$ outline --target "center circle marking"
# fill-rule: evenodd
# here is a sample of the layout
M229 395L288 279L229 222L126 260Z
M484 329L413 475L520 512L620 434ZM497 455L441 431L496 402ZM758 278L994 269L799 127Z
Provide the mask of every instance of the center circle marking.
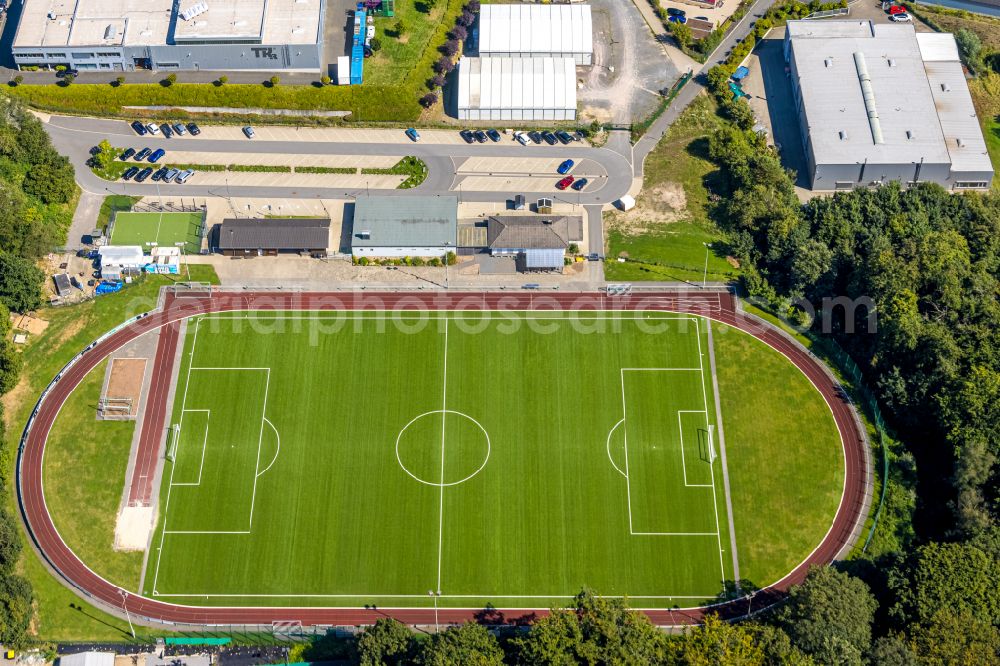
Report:
M411 478L426 485L437 487L445 487L456 486L469 480L478 474L486 465L491 453L491 441L487 431L477 420L462 412L447 409L429 411L415 417L402 428L397 436L395 447L395 451L398 464ZM400 442L405 431L418 420L436 414L451 414L461 417L470 421L478 427L485 437L487 446L486 455L481 465L469 475L457 481L444 483L427 481L410 471L404 464L400 455Z

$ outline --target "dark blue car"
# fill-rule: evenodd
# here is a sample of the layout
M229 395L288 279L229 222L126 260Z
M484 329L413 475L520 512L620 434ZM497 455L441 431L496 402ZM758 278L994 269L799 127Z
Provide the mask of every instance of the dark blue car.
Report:
M149 156L148 161L151 163L155 163L159 161L165 154L165 149L157 149Z

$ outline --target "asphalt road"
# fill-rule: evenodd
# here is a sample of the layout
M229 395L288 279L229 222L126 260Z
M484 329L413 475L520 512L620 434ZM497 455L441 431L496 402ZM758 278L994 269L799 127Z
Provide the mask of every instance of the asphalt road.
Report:
M391 143L359 143L324 141L298 141L226 140L199 138L162 138L138 137L126 122L91 118L54 116L46 126L58 151L70 157L77 172L77 179L83 189L96 193L214 196L296 198L349 198L359 194L358 188L229 186L223 188L197 185L197 176L185 185L147 183L108 182L94 175L86 165L90 150L105 138L117 145L143 145L155 149L226 153L335 155L418 156L428 165L428 178L418 187L410 190L372 189L368 193L390 196L413 194L443 195L454 192L456 162L471 157L530 157L553 158L553 149L547 146L523 146L515 143L493 144ZM562 201L578 204L604 204L612 202L628 191L632 178L632 168L626 157L615 150L580 146L565 154L578 162L587 161L595 163L608 177L600 187L583 193L552 191ZM463 201L495 202L510 199L519 192L463 190L460 195ZM559 177L553 173L553 185Z

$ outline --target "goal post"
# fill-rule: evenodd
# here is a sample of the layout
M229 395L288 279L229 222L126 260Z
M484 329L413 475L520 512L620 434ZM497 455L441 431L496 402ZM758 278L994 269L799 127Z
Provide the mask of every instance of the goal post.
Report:
M175 460L179 440L180 430L180 424L174 424L171 429L171 433L170 442L167 449L166 455L166 459L172 462Z
M709 463L711 464L715 462L716 456L714 441L714 425L710 424L708 426L708 441Z
M107 396L99 398L97 407L99 414L103 417L108 417L112 416L121 417L130 417L133 413L133 397L115 397Z
M212 294L212 284L205 282L178 282L170 287L175 297L182 298L211 298Z

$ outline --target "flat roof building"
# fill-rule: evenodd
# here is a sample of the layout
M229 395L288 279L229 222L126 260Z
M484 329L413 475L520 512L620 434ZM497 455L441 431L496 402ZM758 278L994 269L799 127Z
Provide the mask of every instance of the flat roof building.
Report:
M910 24L877 24L871 21L788 21L784 49L790 72L794 100L804 145L812 190L850 189L897 181L904 186L919 182L936 182L950 190L988 189L994 172L963 72L954 38L951 34L917 33Z
M458 65L457 118L463 120L575 120L577 115L576 74L573 58L532 57L528 58L496 57L469 58L463 56Z
M64 65L81 70L131 71L136 69L201 70L320 71L325 0L25 0L11 50L18 67Z
M457 252L457 196L361 196L356 199L353 219L352 242L352 254L356 257L441 257L450 252Z
M325 253L331 245L330 236L331 220L324 218L228 218L216 226L212 245L225 256L275 256L280 253Z
M591 9L589 5L572 4L558 5L516 4L512 5L494 4L484 4L480 8L478 53L484 57L571 57L577 65L591 65L593 58L593 31Z

